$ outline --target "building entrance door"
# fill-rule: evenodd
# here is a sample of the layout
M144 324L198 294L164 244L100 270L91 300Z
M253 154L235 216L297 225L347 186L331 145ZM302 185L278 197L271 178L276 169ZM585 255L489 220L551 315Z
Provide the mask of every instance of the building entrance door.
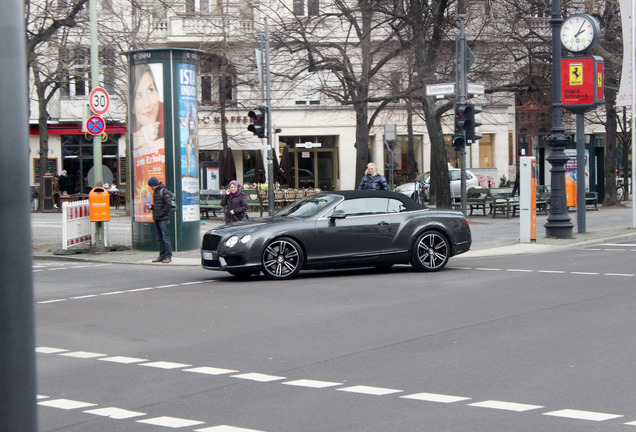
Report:
M334 190L336 182L335 162L336 154L335 149L327 148L313 148L309 149L305 148L291 148L290 153L292 157L292 185L297 188L312 188L316 187L322 190Z

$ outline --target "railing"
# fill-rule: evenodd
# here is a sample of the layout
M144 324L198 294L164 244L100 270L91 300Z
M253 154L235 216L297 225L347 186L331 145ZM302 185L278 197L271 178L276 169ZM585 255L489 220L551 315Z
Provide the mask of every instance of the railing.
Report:
M85 243L91 243L92 239L91 232L91 224L89 214L89 201L87 200L72 202L66 202L62 204L63 231L63 249L68 249L69 246L73 246Z

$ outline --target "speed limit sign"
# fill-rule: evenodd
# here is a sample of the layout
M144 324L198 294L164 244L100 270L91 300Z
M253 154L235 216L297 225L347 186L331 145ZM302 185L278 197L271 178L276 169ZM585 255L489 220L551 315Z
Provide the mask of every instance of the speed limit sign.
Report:
M98 87L91 90L89 102L91 109L95 114L100 115L105 114L108 110L110 102L108 92L104 88Z

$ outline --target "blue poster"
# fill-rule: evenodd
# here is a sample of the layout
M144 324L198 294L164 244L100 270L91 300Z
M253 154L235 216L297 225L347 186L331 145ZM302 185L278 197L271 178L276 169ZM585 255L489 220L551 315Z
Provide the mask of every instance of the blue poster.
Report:
M198 221L200 216L199 209L198 149L198 132L196 70L196 64L182 63L178 65L179 89L178 87L179 107L179 144L180 156L183 215L183 221Z

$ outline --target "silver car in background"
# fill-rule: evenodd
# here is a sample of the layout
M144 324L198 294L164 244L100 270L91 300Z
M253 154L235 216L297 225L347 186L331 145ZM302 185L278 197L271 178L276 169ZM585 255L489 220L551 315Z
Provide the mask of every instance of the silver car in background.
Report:
M417 194L423 194L423 201L429 201L430 176L430 172L426 172L417 176L415 181L398 186L394 191L408 196L417 201ZM449 173L451 196L453 200L460 200L461 196L461 170L457 168L449 169ZM478 177L469 170L466 170L466 187L468 194L471 189L480 187ZM419 181L419 185L415 183Z

